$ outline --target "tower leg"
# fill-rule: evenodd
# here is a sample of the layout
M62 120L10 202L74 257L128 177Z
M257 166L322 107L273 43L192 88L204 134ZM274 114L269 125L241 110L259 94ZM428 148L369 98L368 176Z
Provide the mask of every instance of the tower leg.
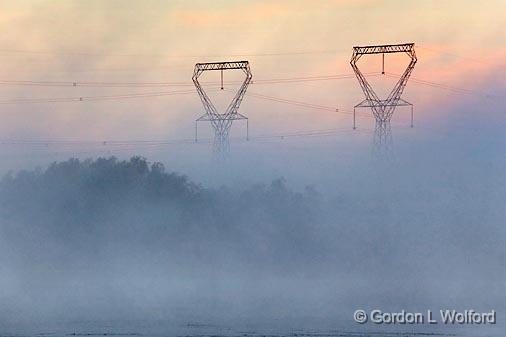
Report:
M413 105L411 105L411 128L415 127L414 126L414 118Z
M354 108L353 113L353 128L355 131L356 127L356 108Z

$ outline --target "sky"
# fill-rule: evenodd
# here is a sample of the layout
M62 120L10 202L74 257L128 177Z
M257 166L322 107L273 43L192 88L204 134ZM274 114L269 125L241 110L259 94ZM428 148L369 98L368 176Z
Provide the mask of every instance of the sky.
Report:
M2 64L0 75L3 80L1 100L7 102L19 98L49 98L120 95L145 92L192 91L191 76L195 62L246 59L250 62L254 80L352 74L349 62L353 45L414 42L419 61L412 78L474 91L466 95L413 82L409 83L403 97L415 104L417 125L441 125L454 107L501 107L502 98L486 99L476 93L503 95L504 36L497 14L504 5L502 1L490 1L485 5L472 1L424 1L418 2L361 0L357 1L131 1L21 1L1 3L0 26L5 33L0 39ZM194 138L194 120L204 112L196 93L132 99L117 99L94 102L2 104L3 122L0 127L3 140L59 140L82 141L141 140L178 140ZM252 84L249 92L338 108L340 112L309 109L246 96L239 111L250 118L251 136L291 133L297 131L348 128L351 124L350 109L364 97L356 81L353 77L345 79L273 84ZM8 160L2 162L2 171L19 168L26 156L33 158L31 165L45 165L52 160L75 156L142 153L166 158L169 151L179 151L172 146L124 148L114 153L114 148L89 145L69 146L2 145L2 151ZM184 86L126 87L105 87L14 85L11 81L36 81L142 83L177 82ZM386 72L400 74L409 60L404 54L386 57ZM369 79L380 95L386 95L395 82L393 78L374 76ZM381 72L381 60L379 56L361 59L364 72ZM218 108L224 109L233 92L210 92ZM367 130L374 128L368 111L362 111L359 123ZM403 126L409 123L409 110L397 112L394 121ZM208 150L205 146L187 146L183 152L194 152L196 156L205 156ZM233 137L244 138L244 125L237 122L232 131ZM201 125L203 139L213 136L208 125ZM225 81L241 80L240 73L225 74ZM206 74L208 81L218 81L217 74ZM337 134L336 139L350 138L348 134ZM238 85L231 82L227 87L233 91Z

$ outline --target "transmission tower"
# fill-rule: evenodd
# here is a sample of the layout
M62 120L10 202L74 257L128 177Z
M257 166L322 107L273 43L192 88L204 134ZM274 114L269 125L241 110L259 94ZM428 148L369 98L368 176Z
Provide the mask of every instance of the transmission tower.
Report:
M223 154L229 151L229 135L232 124L234 120L245 120L247 128L247 140L249 137L249 131L248 118L237 112L246 92L247 88L251 81L252 77L248 61L235 61L233 62L197 63L195 66L192 79L202 102L204 106L205 112L202 116L197 119L195 123L195 141L198 142L198 122L210 122L215 132L214 139L214 151L218 154ZM221 71L221 89L223 89L223 70L242 70L246 76L240 87L224 113L219 113L207 94L205 92L198 80L199 76L205 71Z
M391 130L391 126L390 122L376 121L375 124L375 129L373 137L373 141L372 154L375 160L383 160L387 162L393 161L394 157L393 144L393 139Z
M392 151L392 138L390 122L396 107L401 106L409 106L411 109L411 127L413 127L413 105L405 100L401 98L404 89L417 61L413 43L400 44L367 46L359 46L353 47L353 53L350 63L354 71L366 98L354 107L353 120L353 128L356 129L356 108L371 108L375 119L374 152L379 155L384 154L388 156ZM410 58L410 62L404 72L395 85L386 99L380 99L357 66L357 62L363 55L378 54L382 54L382 74L384 74L384 64L385 54L392 53L406 53Z

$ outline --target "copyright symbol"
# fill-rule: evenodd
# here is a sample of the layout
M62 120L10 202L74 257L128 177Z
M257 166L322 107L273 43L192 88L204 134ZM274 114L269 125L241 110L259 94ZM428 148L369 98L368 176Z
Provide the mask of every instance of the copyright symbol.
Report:
M366 323L368 318L366 312L363 310L356 310L354 313L354 318L355 322L362 324Z

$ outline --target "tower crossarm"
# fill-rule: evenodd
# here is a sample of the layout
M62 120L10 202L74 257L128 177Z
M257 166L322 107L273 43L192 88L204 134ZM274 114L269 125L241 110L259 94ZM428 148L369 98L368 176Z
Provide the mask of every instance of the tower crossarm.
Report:
M414 43L405 43L403 44L391 44L381 45L361 46L357 46L353 47L354 55L377 54L393 53L404 52L409 53L414 52Z
M223 70L242 69L244 69L242 70L249 69L249 62L247 61L233 61L229 62L217 62L201 63L197 63L195 66L195 72L199 72L199 75L202 71Z

